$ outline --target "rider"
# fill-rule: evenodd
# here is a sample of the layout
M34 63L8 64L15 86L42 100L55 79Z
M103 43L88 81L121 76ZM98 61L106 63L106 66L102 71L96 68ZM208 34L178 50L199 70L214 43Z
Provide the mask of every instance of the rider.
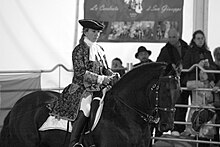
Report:
M103 24L95 20L89 19L84 19L79 21L83 28L82 35L78 45L75 48L72 53L72 59L74 71L74 76L71 84L64 89L60 97L53 103L52 110L51 114L59 117L63 117L67 118L73 122L73 127L70 140L70 147L82 146L79 142L80 136L84 129L85 125L88 121L89 115L91 122L94 122L95 115L97 110L99 106L99 102L102 96L102 88L109 84L113 79L113 78L118 76L118 74L114 73L109 69L104 51L104 49L99 45L97 43L100 33L104 28Z

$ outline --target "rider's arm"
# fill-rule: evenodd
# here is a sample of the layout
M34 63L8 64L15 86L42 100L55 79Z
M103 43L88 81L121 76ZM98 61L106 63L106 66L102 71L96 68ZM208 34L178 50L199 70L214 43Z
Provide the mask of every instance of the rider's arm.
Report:
M82 84L83 82L86 88L87 87L92 87L90 86L97 87L94 89L97 89L99 85L105 83L108 76L102 75L96 74L98 73L93 72L93 63L91 61L87 60L86 59L87 54L85 53L85 49L79 46L77 46L74 50L72 56L74 72L74 79L76 80L80 80Z

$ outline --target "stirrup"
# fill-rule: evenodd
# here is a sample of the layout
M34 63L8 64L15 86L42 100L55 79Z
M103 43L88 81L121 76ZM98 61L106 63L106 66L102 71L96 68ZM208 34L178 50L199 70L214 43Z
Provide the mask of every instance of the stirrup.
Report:
M83 145L78 142L76 144L75 143L73 147L83 147Z

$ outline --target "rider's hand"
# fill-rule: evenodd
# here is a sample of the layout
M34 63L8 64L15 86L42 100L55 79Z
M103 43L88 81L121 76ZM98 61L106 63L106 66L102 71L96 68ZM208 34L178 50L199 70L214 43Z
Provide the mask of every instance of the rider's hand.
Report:
M120 78L120 74L117 72L113 74L114 76L114 78L119 79Z
M120 77L121 76L117 73L112 74L114 75L109 76L105 76L103 81L102 84L105 85L114 85L115 82L116 84L116 80L117 82Z
M111 80L110 77L106 76L105 76L103 81L102 84L104 85L108 85L109 84Z

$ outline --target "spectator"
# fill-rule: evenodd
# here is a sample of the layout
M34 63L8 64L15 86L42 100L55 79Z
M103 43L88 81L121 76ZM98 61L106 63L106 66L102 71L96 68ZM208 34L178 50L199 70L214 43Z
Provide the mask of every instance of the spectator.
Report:
M214 58L214 65L211 67L215 70L220 70L220 47L216 47L218 48L215 48L213 52ZM215 76L215 82L217 87L216 88L220 87L220 73L216 73ZM217 88L216 90L218 90Z
M206 43L205 35L204 35L203 31L199 30L198 30L194 32L193 35L192 39L190 43L190 49L186 54L183 60L183 68L185 69L189 69L192 65L197 64L198 64L202 67L209 67L214 65L214 62L210 51ZM192 71L188 73L187 74L187 80L195 80L196 78L196 74L195 70Z
M182 62L183 58L185 54L189 48L189 47L186 42L181 39L180 40L179 34L175 28L173 28L168 31L168 41L164 47L162 48L156 61L159 62L165 62L169 64L170 63L175 65Z
M213 89L215 93L214 94L214 105L216 108L220 108L220 95L219 91L220 87L220 73L216 73L215 76L215 84L216 84L214 88ZM214 58L214 64L213 69L220 71L220 47L216 47L218 48L215 48L213 52ZM216 120L216 124L220 124L220 110L216 110L217 117ZM214 135L214 140L216 141L220 141L220 138L219 133L216 133L215 137ZM216 131L219 132L219 127L216 127Z
M157 58L157 62L165 62L169 64L173 64L173 66L175 66L182 62L185 55L189 48L188 44L180 38L179 34L175 28L171 28L168 32L168 41L164 47L162 48L160 53L158 57ZM187 110L187 108L178 108L177 106L175 116L175 121L183 121L184 123L185 119ZM183 90L181 94L178 100L177 99L177 104L183 104L187 105L188 103L188 98L191 92ZM176 123L173 132L173 134L179 135L179 132L183 132L185 130L185 126L183 125L177 124ZM182 73L180 78L181 84L182 87L186 87L186 82L184 81L185 77L185 73Z
M203 32L204 31L198 30L194 32L190 43L190 48L186 53L183 60L183 68L185 69L189 69L192 65L197 64L198 64L202 67L207 68L205 69L210 69L211 67L209 66L214 64L213 59L211 53L208 48L206 41L205 36ZM194 68L192 71L188 72L184 78L184 81L192 81L196 80L196 71Z
M112 63L111 68L113 72L118 72L120 75L121 76L125 74L125 67L124 69L123 64L120 58L114 58L112 61Z
M212 106L213 108L213 96L212 91L202 90L200 90L196 91L197 88L213 88L214 86L214 74L208 73L203 72L203 70L200 70L199 75L199 80L197 80L187 81L187 88L190 90L192 90L192 100L191 105L194 106ZM190 124L191 125L186 125L186 129L182 133L181 135L186 136L194 136L198 133L192 129L192 125ZM196 109L197 108L191 108L190 107L189 112L187 119L187 122L191 122L191 120L192 116Z
M135 54L135 58L137 58L140 62L134 65L133 67L137 67L137 66L142 64L145 63L151 62L153 61L149 59L149 55L150 56L152 52L151 51L146 49L144 46L140 46L138 49L137 53Z

